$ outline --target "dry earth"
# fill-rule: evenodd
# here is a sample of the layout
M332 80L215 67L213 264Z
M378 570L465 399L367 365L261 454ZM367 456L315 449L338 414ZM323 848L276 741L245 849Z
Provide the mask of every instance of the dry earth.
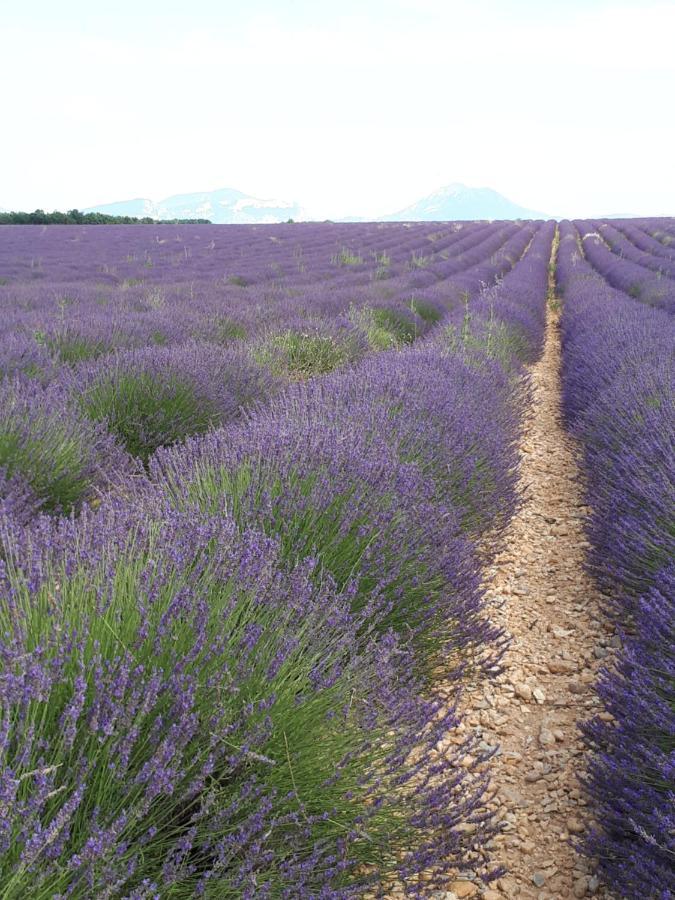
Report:
M584 750L577 724L597 710L593 686L598 669L616 641L600 610L601 596L583 567L588 546L583 529L585 513L575 445L561 423L559 312L549 303L545 349L541 360L531 367L532 401L526 414L520 451L520 491L523 504L506 529L501 550L485 577L488 594L496 605L494 617L512 636L503 674L494 682L473 687L465 701L467 726L481 727L484 742L501 747L492 762L493 786L505 830L496 840L495 858L510 872L487 891L469 882L456 881L445 898L479 896L489 900L511 897L551 900L555 898L608 897L587 860L574 853L573 840L587 828L587 812L578 776L584 767Z

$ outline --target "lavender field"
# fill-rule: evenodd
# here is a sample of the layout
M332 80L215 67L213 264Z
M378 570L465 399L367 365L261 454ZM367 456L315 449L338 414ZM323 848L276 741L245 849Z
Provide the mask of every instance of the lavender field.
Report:
M674 407L675 219L237 225L0 226L0 896L7 898L130 898L585 897L669 898L675 894L674 783L675 420ZM573 446L581 508L567 511L583 531L582 569L592 577L599 603L589 634L564 632L563 665L511 674L514 649L534 641L529 619L520 633L500 620L500 608L516 603L524 621L541 599L552 643L580 595L553 600L545 569L525 592L489 592L486 574L508 553L527 579L527 565L509 544L508 525L527 504L521 465L536 407L537 372L552 347L562 353L555 414ZM567 773L552 802L535 793L556 765ZM534 878L518 815L542 849ZM564 557L568 538L558 524L549 545ZM507 719L493 731L492 707Z

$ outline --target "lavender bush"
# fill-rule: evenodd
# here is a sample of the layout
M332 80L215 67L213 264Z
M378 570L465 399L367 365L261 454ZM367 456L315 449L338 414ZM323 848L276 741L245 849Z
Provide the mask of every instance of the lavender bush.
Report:
M265 397L272 389L272 379L243 352L222 350L210 344L188 342L179 346L118 352L94 363L82 365L63 377L72 397L90 420L104 423L133 456L145 462L158 447L173 444L192 434L204 432L237 416L244 405Z
M32 336L22 332L6 331L0 338L0 378L15 376L19 375L28 378L34 378L39 381L46 382L52 379L56 368L53 358L47 349Z
M675 732L675 694L673 690L673 559L675 555L675 410L673 406L675 323L666 313L641 304L609 286L587 265L572 224L563 223L557 276L563 293L563 399L568 422L582 442L589 504L593 511L588 525L593 569L612 598L610 613L624 634L616 668L604 672L598 691L613 721L592 720L585 729L593 753L588 776L588 787L599 826L586 841L585 849L598 858L603 876L621 896L672 897L675 887L673 860L673 796L672 737Z
M663 309L671 313L675 312L675 281L631 260L615 255L593 228L591 224L582 221L575 223L579 229L584 248L584 252L587 259L607 281L612 286L647 304Z
M446 502L437 502L433 486L414 463L403 463L373 426L373 410L367 405L352 409L348 419L330 414L334 402L341 403L340 384L321 384L317 391L305 394L298 405L285 404L255 417L244 426L189 440L184 447L160 450L150 462L150 474L180 509L195 503L210 513L231 513L242 528L251 524L280 539L284 560L313 555L341 590L354 583L353 608L368 609L371 626L381 631L391 628L416 642L418 670L467 654L471 648L493 659L496 633L485 620L470 546L460 534L458 513ZM386 407L377 421L386 422Z
M453 351L475 359L480 367L486 357L507 370L515 368L519 375L522 363L535 361L543 350L545 323L545 299L548 287L548 274L555 223L546 223L535 235L519 263L499 279L496 284L487 287L474 297L469 294L449 314L442 339Z
M468 749L484 758L472 739L431 763L428 752L456 721L454 712L418 698L407 651L389 634L372 636L365 614L352 613L351 586L340 594L328 578L313 578L316 559L280 567L278 543L223 518L204 515L195 508L179 513L146 499L143 509L111 504L77 522L39 520L31 532L2 529L3 655L1 749L0 888L5 896L357 897L368 883L384 886L392 876L416 895L420 870L425 870L425 889L445 884L452 866L478 860L472 849L490 836L493 825L476 811L485 787L485 776L457 764Z
M675 275L675 263L666 258L666 249L656 241L647 237L644 233L628 224L618 222L614 223L594 222L593 224L612 251L622 258L627 259L655 272L672 279ZM643 249L646 243L648 250Z
M521 364L541 348L552 226L532 223L219 227L9 231L0 300L12 338L0 360L12 374L37 352L44 394L61 398L87 441L105 425L147 468L147 476L122 452L131 471L95 511L79 500L70 519L36 514L41 500L23 474L5 467L0 477L2 713L0 720L0 891L8 896L359 897L368 888L386 897L397 884L414 897L445 889L457 868L491 877L487 845L496 828L486 808L487 756L473 732L459 745L446 740L458 723L455 706L469 666L496 671L504 638L487 620L474 540L513 511ZM429 677L441 665L447 699L429 700ZM468 305L472 327L451 341L446 327L462 321Z
M132 478L137 471L131 459L117 444L105 428L90 421L77 411L63 390L54 384L45 388L33 382L17 378L8 378L0 383L0 497L10 503L16 515L23 518L38 507L51 512L67 512L96 497L99 492Z
M276 376L294 380L323 375L357 361L367 353L368 345L362 334L346 320L326 321L306 319L294 327L288 327L280 332L268 334L253 350L255 358L263 365L267 366Z
M585 725L585 734L595 750L587 780L601 828L594 829L586 841L587 852L599 858L606 878L626 896L648 896L666 900L673 895L675 884L672 861L675 854L675 816L673 810L673 735L675 731L675 716L673 712L673 686L675 678L675 569L671 561L655 581L655 585L637 605L630 630L623 635L624 645L616 670L607 670L602 675L598 689L605 708L614 718L610 725L596 717Z

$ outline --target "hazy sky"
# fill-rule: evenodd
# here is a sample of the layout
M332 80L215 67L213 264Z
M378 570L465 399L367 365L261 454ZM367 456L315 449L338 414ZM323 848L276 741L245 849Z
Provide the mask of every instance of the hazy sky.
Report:
M556 215L622 213L675 216L675 2L579 0L342 0L333 3L320 0L76 0L0 0L0 82L2 89L0 156L0 207L19 209L80 207L141 196L157 200L174 193L233 187L256 196L297 200L316 216L376 215L397 210L449 181L492 187L522 205Z

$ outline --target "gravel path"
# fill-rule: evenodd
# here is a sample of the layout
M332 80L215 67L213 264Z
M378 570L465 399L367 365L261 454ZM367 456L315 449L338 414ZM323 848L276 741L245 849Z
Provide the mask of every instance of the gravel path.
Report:
M583 531L584 508L575 445L563 428L560 415L560 344L558 311L549 303L545 351L540 361L530 368L533 396L526 418L521 446L520 490L524 503L505 531L503 549L486 575L488 593L499 605L495 618L513 638L503 673L494 683L480 685L467 696L467 724L482 727L484 741L502 748L493 762L493 784L505 830L496 840L496 857L510 872L482 895L487 900L508 897L548 899L607 895L599 885L588 862L575 853L570 840L585 830L587 816L578 778L584 767L584 754L577 723L592 714L596 701L593 690L594 675L615 641L598 607L602 599L583 567L588 546ZM472 884L453 885L455 896L481 896L481 892Z

